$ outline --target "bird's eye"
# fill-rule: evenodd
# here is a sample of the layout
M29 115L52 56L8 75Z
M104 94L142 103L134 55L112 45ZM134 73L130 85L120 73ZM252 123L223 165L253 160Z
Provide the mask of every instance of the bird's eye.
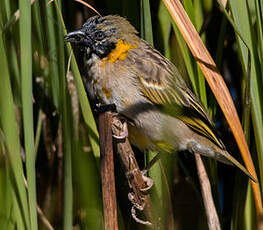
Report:
M94 35L95 39L98 40L102 40L104 37L104 33L101 31L97 31Z

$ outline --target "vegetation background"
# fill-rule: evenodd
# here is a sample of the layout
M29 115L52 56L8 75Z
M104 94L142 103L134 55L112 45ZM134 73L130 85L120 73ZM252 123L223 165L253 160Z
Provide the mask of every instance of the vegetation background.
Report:
M24 0L16 1L2 0L0 6L0 98L0 229L103 229L103 212L99 166L98 131L81 80L75 58L71 54L71 46L64 42L64 21L68 31L79 27L95 12L75 1L53 1ZM184 0L182 2L188 15L217 64L218 69L224 77L239 113L261 186L263 178L262 162L263 158L263 94L263 80L262 73L263 43L262 23L263 2L259 0L229 0L226 6L227 11L233 21L232 25L216 0ZM134 1L122 0L87 1L103 15L116 14L126 17L137 29L142 37L151 43L176 65L216 122L221 137L230 153L242 162L239 152L225 119L181 35L162 1L138 0ZM159 212L162 229L208 229L194 159L188 152L170 155L163 154L162 158L149 173L156 183L151 192L154 209ZM223 229L241 229L248 230L255 229L255 211L254 202L248 178L234 168L206 159L206 165L212 187L214 199L221 224ZM119 225L119 229L146 229L146 227L135 222L132 218L130 212L131 205L127 198L128 185L118 159L115 158L115 168ZM144 155L135 150L142 168L155 153Z

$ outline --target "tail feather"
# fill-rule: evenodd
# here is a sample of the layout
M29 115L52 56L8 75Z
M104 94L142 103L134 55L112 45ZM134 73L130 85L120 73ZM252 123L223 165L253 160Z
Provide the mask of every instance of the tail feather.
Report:
M219 153L216 153L216 157L215 158L220 161L226 164L233 165L237 167L242 171L252 180L257 183L259 182L250 174L246 168L242 165L233 157L227 152L228 151L223 150Z
M202 155L215 158L217 160L229 165L233 165L237 167L242 171L252 180L257 183L258 183L257 179L252 176L245 167L238 162L235 158L230 155L227 151L212 143L207 139L202 137L198 136L198 141L195 140L187 143L187 149L194 153L198 153Z

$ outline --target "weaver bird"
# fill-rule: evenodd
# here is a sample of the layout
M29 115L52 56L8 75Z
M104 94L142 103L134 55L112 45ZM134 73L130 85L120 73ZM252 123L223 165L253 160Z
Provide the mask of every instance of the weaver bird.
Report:
M221 140L217 137L214 124L210 118L206 110L197 97L191 91L175 66L159 52L145 41L138 37L136 29L124 18L116 15L103 16L96 16L89 18L80 29L71 32L66 35L65 40L75 44L81 48L83 57L83 62L84 74L83 79L88 93L91 98L98 101L102 104L115 104L118 113L123 115L133 122L128 123L129 137L130 141L141 150L149 149L166 152L187 150L192 153L196 153L213 158L224 163L235 165L250 177L252 177L245 168L235 159L229 154Z

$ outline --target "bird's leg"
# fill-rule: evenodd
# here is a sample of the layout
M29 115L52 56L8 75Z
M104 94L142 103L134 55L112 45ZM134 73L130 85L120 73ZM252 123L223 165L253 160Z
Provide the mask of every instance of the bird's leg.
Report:
M144 169L143 171L145 171L145 173L149 173L148 172L153 165L160 159L160 153L157 153L154 157L147 165Z
M149 190L153 186L154 182L151 178L146 176L149 170L160 158L160 153L157 153L155 156L147 165L142 171L142 175L145 182L147 186L148 187L146 187L142 189L140 190L144 192L145 192Z

